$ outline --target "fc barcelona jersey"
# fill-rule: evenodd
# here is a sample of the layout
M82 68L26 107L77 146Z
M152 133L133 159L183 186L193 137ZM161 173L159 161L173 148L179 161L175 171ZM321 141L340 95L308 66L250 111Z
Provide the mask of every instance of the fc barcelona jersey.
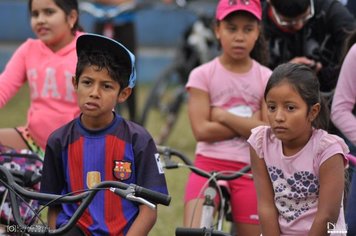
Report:
M120 181L128 184L132 183L164 194L168 194L165 178L157 156L156 146L152 138L144 128L115 114L114 121L107 127L100 130L88 130L80 123L80 118L76 119L52 133L48 140L41 184L41 192L60 194L64 194L90 188L101 181ZM84 214L77 224L89 234L94 235L125 235L138 214L138 204L127 200L105 190L99 191ZM62 204L63 211L57 217L57 226L64 224L68 221L77 207L77 204Z

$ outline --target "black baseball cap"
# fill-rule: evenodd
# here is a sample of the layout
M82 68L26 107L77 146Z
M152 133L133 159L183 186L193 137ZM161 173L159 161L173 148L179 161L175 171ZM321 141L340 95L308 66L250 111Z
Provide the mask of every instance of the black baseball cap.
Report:
M79 57L80 53L84 51L105 51L111 53L115 56L125 60L129 66L128 71L130 71L129 83L128 87L132 88L135 86L136 80L135 62L135 58L134 54L129 51L125 46L118 42L110 38L98 34L86 33L79 36L77 40L76 45L77 56Z

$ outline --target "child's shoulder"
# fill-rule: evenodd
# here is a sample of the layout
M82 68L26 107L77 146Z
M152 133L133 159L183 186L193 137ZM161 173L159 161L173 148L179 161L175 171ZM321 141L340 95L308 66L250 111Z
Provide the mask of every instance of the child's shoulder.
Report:
M315 139L319 141L321 143L319 144L324 144L326 145L331 144L336 142L341 144L345 144L346 145L345 141L340 137L334 134L329 133L326 131L322 129L314 129L313 132L312 139Z
M38 50L39 45L43 42L38 39L30 38L27 39L23 42L21 44L18 48L17 50L20 51L37 50Z
M216 57L211 60L200 65L199 65L192 70L192 73L199 71L202 71L211 70L211 69L216 67L220 63L218 57Z
M259 157L261 158L265 158L266 147L273 149L277 143L275 140L274 136L270 127L271 126L262 125L257 127L256 127L251 130L251 134L247 141L256 152Z
M251 130L251 134L248 140L249 143L256 143L254 144L258 147L262 147L262 143L266 141L264 140L269 140L272 138L272 134L270 126L262 125L257 127L256 127Z
M310 141L312 141L314 146L317 148L317 153L319 154L329 149L336 149L342 152L343 153L348 153L349 149L347 145L344 140L340 137L336 135L328 133L327 131L320 129L313 129L313 134Z
M135 150L145 150L148 148L153 148L151 147L156 145L152 136L146 128L132 121L126 120L124 119L121 123L120 127L117 127L120 133L124 131L125 140L126 140L131 143Z
M263 65L258 62L259 61L253 60L254 66L253 68L255 68L255 70L259 70L261 74L268 76L270 76L272 74L272 70L266 66Z
M148 140L146 139L151 139L152 137L148 130L144 127L141 125L129 120L125 119L123 119L123 124L122 124L125 128L123 129L127 130L129 136L130 136L135 139L136 138L143 139ZM119 129L122 129L124 127L119 127Z
M266 125L261 125L256 127L251 130L251 136L260 137L267 136L265 135L270 136L272 134L271 131L271 127Z
M78 118L74 118L74 119L70 121L56 129L50 134L49 139L52 138L56 138L65 137L70 135L70 132L73 128L76 121L77 123Z

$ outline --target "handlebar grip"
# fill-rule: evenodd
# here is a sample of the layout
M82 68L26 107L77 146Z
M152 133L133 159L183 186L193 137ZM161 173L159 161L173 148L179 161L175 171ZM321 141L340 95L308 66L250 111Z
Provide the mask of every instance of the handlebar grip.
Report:
M188 228L178 227L175 232L175 236L203 236L207 235L216 236L229 236L231 235L220 231L216 231L212 229L202 228Z
M161 204L167 206L169 206L171 200L171 196L164 194L151 190L135 185L135 190L136 196L141 197L156 204Z

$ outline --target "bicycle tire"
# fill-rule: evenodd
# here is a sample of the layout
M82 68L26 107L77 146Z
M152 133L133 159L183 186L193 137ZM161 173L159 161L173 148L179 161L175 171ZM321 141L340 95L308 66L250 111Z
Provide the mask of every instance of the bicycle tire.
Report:
M151 129L151 133L157 144L162 144L166 142L177 120L180 109L184 101L185 95L185 89L184 84L180 81L183 81L177 64L173 63L160 74L154 82L144 105L139 123L144 126L149 130L149 125L156 125L155 129Z

